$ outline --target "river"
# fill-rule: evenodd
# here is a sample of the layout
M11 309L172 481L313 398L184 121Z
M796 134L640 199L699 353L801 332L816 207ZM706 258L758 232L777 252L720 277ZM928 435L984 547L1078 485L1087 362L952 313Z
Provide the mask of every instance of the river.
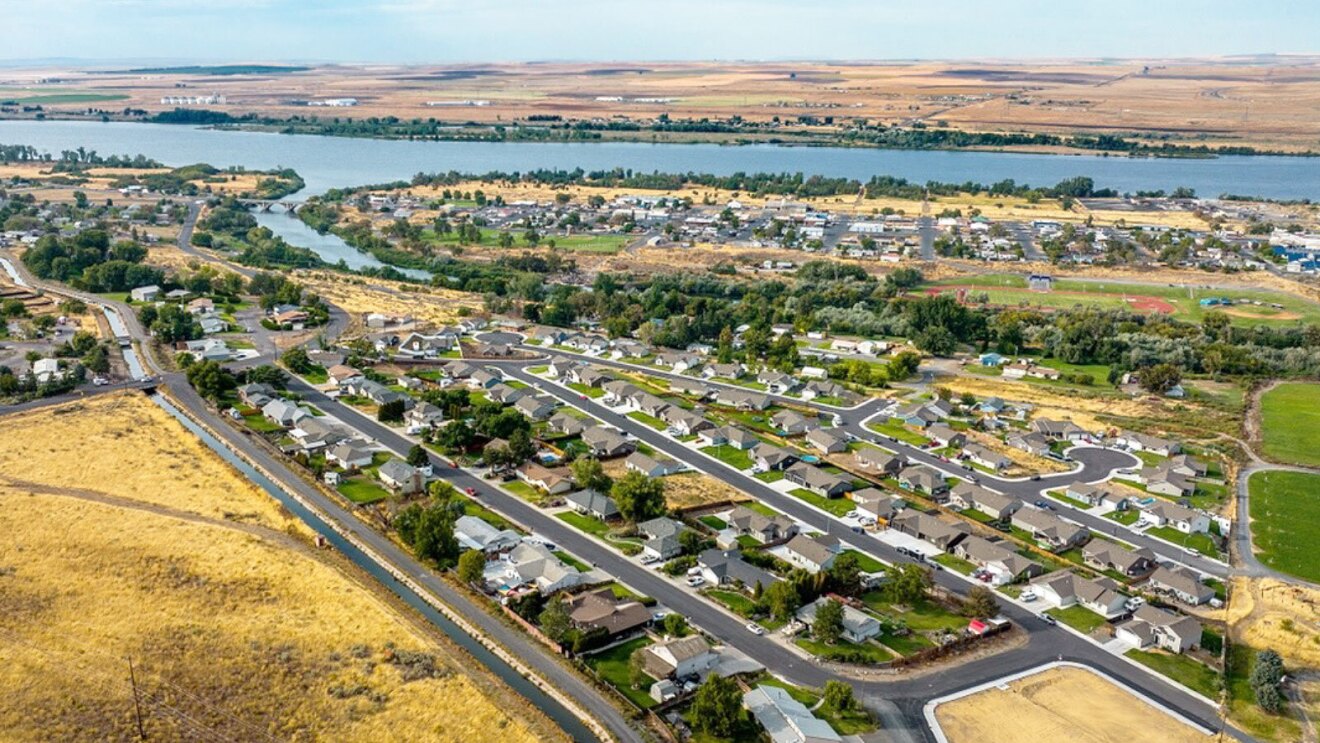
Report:
M1269 156L1230 156L1202 159L1143 158L926 150L919 151L826 147L684 145L629 142L590 143L509 143L382 140L207 129L173 125L60 121L0 121L0 144L25 144L56 153L81 146L105 154L143 154L170 165L206 162L219 167L234 165L264 169L279 166L295 168L308 183L299 197L319 194L330 188L408 179L418 172L525 171L538 168L631 169L646 172L792 172L866 180L875 175L897 176L917 182L990 183L1004 179L1045 187L1077 175L1091 176L1098 186L1128 192L1189 187L1204 197L1230 193L1281 199L1320 199L1320 158Z

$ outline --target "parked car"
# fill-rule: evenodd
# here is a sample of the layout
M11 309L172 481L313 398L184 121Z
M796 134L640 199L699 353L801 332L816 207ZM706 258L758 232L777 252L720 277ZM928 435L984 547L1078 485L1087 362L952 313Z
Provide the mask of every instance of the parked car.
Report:
M765 629L753 622L745 625L748 630L754 634L759 635L765 635Z
M1046 614L1042 614L1041 617L1043 621L1047 624L1052 625L1057 625L1057 621L1053 616Z
M696 587L701 586L705 582L703 577L699 576L692 576L686 579L687 585L691 587Z
M468 496L477 497L478 493L474 487L470 487L465 488L465 492Z

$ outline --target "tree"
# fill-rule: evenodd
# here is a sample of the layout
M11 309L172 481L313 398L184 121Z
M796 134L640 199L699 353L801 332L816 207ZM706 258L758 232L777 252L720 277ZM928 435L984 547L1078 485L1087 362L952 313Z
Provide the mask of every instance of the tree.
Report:
M637 689L643 687L650 678L645 669L645 661L646 655L643 648L638 648L630 655L628 663L629 678L629 682L633 689Z
M188 381L200 395L217 402L226 392L237 387L237 382L233 374L212 359L192 364L186 371L186 377Z
M1283 666L1281 657L1274 650L1267 650L1257 653L1254 665L1250 673L1249 682L1259 706L1267 712L1276 713L1282 708L1283 698L1280 686L1283 675Z
M486 562L485 555L479 550L467 550L460 555L457 566L457 573L460 580L467 584L479 584L482 580Z
M985 586L973 586L969 591L961 609L963 616L979 619L984 619L995 616L999 613L999 606L993 591Z
M727 738L734 737L743 725L745 720L741 702L741 694L736 682L712 672L698 690L692 704L692 718L698 730L709 735Z
M662 480L649 478L640 472L630 471L613 484L610 492L622 516L631 523L637 523L661 516L666 512L666 503L664 495L664 484Z
M403 510L395 519L394 525L403 540L411 546L417 557L438 564L445 564L457 557L459 550L459 546L453 530L455 518L453 510L445 503L435 503L424 507L414 504Z
M836 680L830 680L825 683L824 689L823 700L826 707L840 713L852 712L857 706L853 688L845 682Z
M472 428L465 421L459 420L450 423L440 430L435 440L448 452L457 452L465 450L473 441L476 435Z
M543 633L557 643L562 641L570 629L570 617L567 605L562 597L552 597L538 617L538 623Z
M424 447L418 444L414 444L409 450L406 461L413 467L423 467L430 464L430 459L428 454Z
M909 563L899 566L892 579L886 587L891 599L897 603L910 605L923 598L927 589L931 584L930 572L925 568L919 565Z
M1157 394L1162 394L1181 382L1181 370L1172 364L1160 363L1141 370L1139 376L1141 386L1148 391Z
M818 640L827 644L833 644L837 642L842 634L844 627L843 623L844 613L843 605L838 600L827 598L817 605L815 616L812 623L812 635Z
M664 629L666 634L674 637L682 637L686 635L688 631L688 624L686 619L683 615L675 613L670 613L665 616L663 623Z
M248 383L260 383L267 384L276 389L285 389L287 381L287 374L279 368L269 364L264 364L247 370L244 377Z
M777 581L764 588L763 599L768 610L773 618L783 621L791 617L796 610L801 607L801 598L797 588L791 581Z
M897 381L906 379L916 373L920 364L921 356L915 352L905 351L896 355L888 364L888 378Z
M680 532L678 538L680 548L683 554L692 555L697 555L710 544L708 541L701 533L691 529L687 529Z
M382 404L378 407L377 418L379 422L400 422L403 418L405 405L403 399L397 399Z
M836 558L827 572L828 582L834 591L841 594L851 596L859 592L861 587L861 571L857 555L850 553L844 553Z
M593 490L602 493L609 493L613 485L613 480L605 473L602 465L599 460L593 457L584 457L574 461L569 465L574 479L581 488Z
M300 346L295 346L286 351L281 355L280 360L285 366L296 374L304 375L313 370L314 366L306 350Z

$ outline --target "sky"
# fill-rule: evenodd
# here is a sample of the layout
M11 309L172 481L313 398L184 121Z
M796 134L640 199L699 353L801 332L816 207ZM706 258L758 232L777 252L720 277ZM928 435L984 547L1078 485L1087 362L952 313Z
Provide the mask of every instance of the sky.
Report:
M422 63L557 60L679 60L1048 58L1069 57L1177 57L1320 51L1320 2L1309 0L1104 0L1100 2L1065 2L1061 0L659 0L645 3L615 0L0 0L0 25L4 26L0 60L64 58L94 60L401 62Z

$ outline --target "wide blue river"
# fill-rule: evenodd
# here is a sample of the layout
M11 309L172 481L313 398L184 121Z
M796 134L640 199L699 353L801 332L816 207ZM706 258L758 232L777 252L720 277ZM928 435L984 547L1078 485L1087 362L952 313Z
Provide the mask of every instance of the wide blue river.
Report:
M625 143L505 143L380 140L217 130L169 125L58 121L0 121L0 144L28 144L53 153L81 146L105 154L143 154L170 165L204 162L220 167L236 165L251 168L294 167L308 184L301 196L315 195L329 188L407 179L419 172L525 171L540 168L628 168L644 172L792 172L866 180L874 175L891 175L922 183L929 181L990 183L1008 179L1044 187L1077 175L1091 176L1097 185L1125 192L1191 187L1201 196L1212 197L1227 193L1281 199L1320 199L1320 158L1253 156L1230 156L1208 159L1168 159L984 152L916 151L765 145L737 146Z

